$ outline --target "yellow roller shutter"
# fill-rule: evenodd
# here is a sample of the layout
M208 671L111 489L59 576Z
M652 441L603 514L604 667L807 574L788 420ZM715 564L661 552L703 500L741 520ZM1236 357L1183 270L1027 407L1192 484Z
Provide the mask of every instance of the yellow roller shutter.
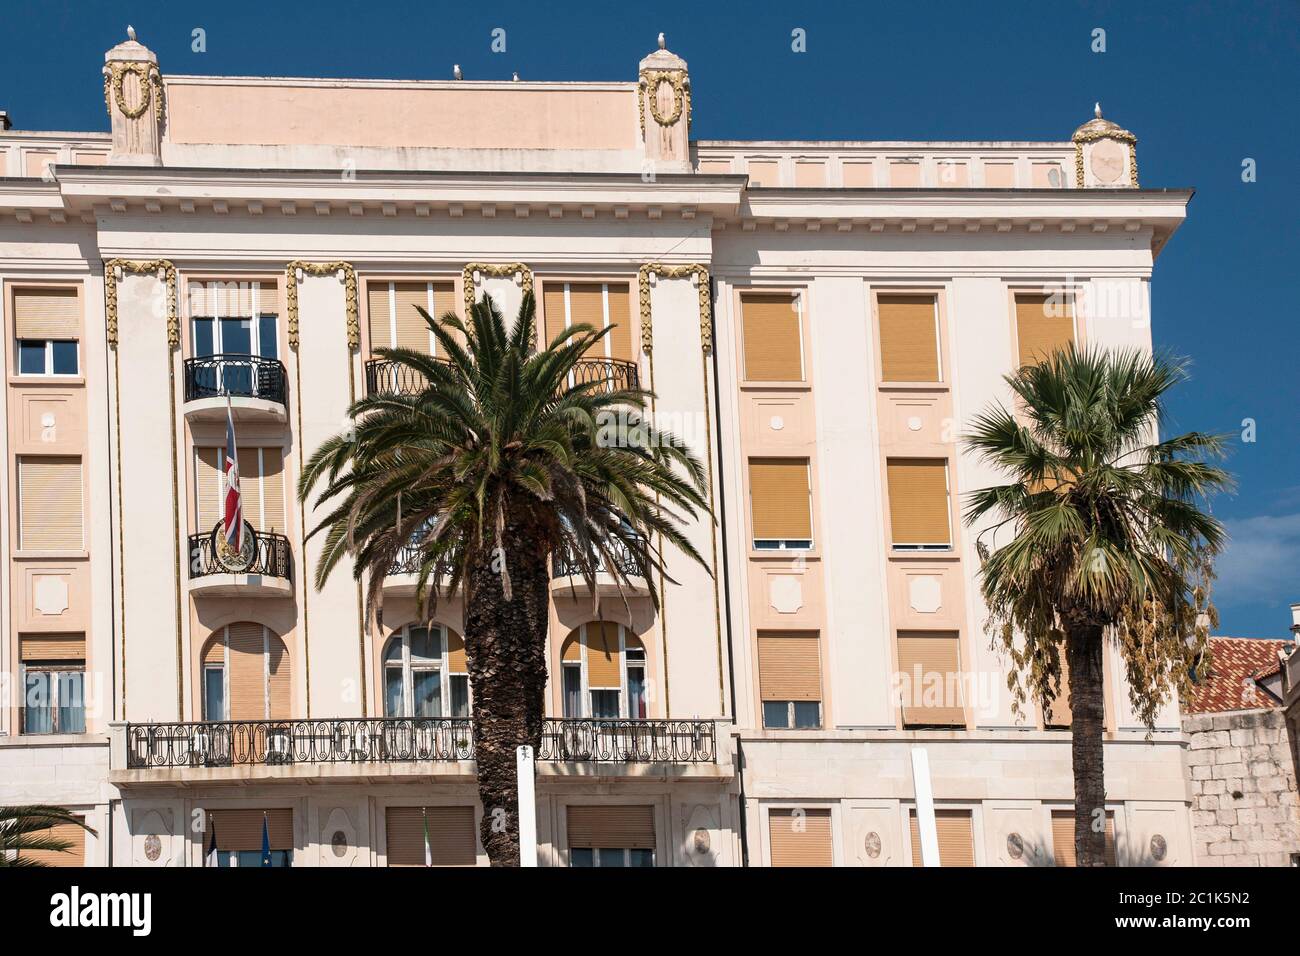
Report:
M941 867L975 867L972 817L970 811L959 810L935 809L937 838ZM910 824L913 866L923 866L918 816L913 809L910 813Z
M222 514L221 499L221 465L224 459L221 448L195 448L195 505L196 523L195 532L205 534L211 531Z
M80 309L77 288L66 287L37 289L20 288L15 291L13 301L15 338L42 340L48 339L67 340L79 339Z
M581 629L576 629L568 635L563 643L561 653L561 660L569 662L576 662L581 660L581 650L580 641Z
M239 447L238 452L242 509L244 518L257 530L264 530L263 513L263 491L259 459L259 449L254 447Z
M274 850L292 850L295 846L293 831L293 813L291 808L269 808L265 809L227 809L205 810L205 828L203 846L205 854L210 845L212 829L215 825L217 848L222 851L261 851L264 822L266 826L270 848Z
M474 866L476 862L476 838L473 806L442 806L425 808L415 807L388 807L385 812L386 849L387 865L391 867L425 866L425 826L427 822L431 864L435 866Z
M610 357L623 360L635 360L633 331L629 288L624 285L608 285L608 305L610 332L607 337Z
M390 300L390 282L370 282L367 286L367 305L370 346L372 351L379 348L390 348L396 346L392 328L392 312Z
M446 631L448 664L448 673L453 674L467 674L467 656L463 637L448 627Z
M21 661L84 661L86 657L86 643L84 633L45 633L43 634L23 634L19 636Z
M965 719L961 696L959 635L955 632L900 631L897 638L898 666L903 679L900 684L903 690L903 720L906 725L940 725L965 726Z
M798 298L788 293L776 294L749 293L742 296L742 339L744 362L744 378L749 381L800 381L804 380Z
M235 721L257 721L267 719L265 638L263 626L249 622L238 622L228 626L228 640L230 669L229 680L229 718Z
M593 622L585 625L587 649L587 662L588 686L592 688L619 688L621 683L621 662L619 638L619 625L611 622Z
M261 530L282 534L286 533L285 475L282 449L275 447L263 447L261 462L262 469L261 482L263 516L263 525Z
M1077 867L1077 858L1074 833L1075 815L1071 810L1055 810L1051 813L1053 841L1053 853L1057 867ZM1106 865L1112 867L1116 866L1114 815L1112 811L1107 811L1105 825L1105 846L1104 853Z
M19 484L19 547L24 550L79 550L83 549L81 459L74 457L52 457L24 458L18 460Z
M892 543L896 546L923 545L951 545L947 477L947 462L943 459L890 459L887 464L888 489L890 505Z
M267 633L267 682L269 706L269 720L287 720L292 718L290 701L291 689L291 673L290 658L283 640L273 634Z
M584 324L598 330L605 328L603 285L599 284L583 283L570 283L569 288L569 326ZM606 342L602 340L588 350L586 354L593 358L606 356Z
M1018 361L1021 366L1041 362L1055 350L1067 347L1074 339L1074 303L1071 297L1058 295L1054 296L1039 294L1016 294L1015 303L1018 350Z
M1060 663L1061 672L1060 677L1060 691L1058 695L1044 710L1044 725L1049 728L1070 728L1072 721L1072 709L1070 705L1069 690L1069 672L1064 648L1062 648Z
M21 858L51 867L85 867L86 830L72 823L58 823L49 828L31 834L32 839L46 837L62 841L71 844L66 851L40 850L21 851Z
M410 349L421 352L431 354L431 337L427 324L417 308L422 308L429 312L430 307L429 296L430 284L426 282L394 282L394 297L398 347Z
M569 805L566 810L568 842L569 848L655 849L654 807L647 805Z
M772 867L833 867L833 850L830 809L826 808L795 809L773 808L768 814L770 859Z
M202 663L206 666L225 666L225 636L224 629L213 635L205 645L202 656Z
M547 282L544 287L543 294L544 328L544 344L547 345L567 327L566 322L567 312L565 304L565 283Z
M808 459L751 459L749 463L750 491L753 522L753 537L757 540L808 540L812 538L811 506Z
M760 631L758 635L760 684L760 697L766 701L821 701L821 670L818 631Z
M886 382L939 382L940 373L935 300L933 296L907 295L880 295L877 300L879 323L882 380Z

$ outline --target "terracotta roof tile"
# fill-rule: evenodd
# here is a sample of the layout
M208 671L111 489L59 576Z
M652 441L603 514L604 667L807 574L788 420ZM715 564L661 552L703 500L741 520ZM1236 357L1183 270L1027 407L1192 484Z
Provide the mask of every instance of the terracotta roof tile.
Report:
M1207 713L1249 709L1278 707L1278 701L1259 686L1258 682L1279 670L1278 651L1294 649L1295 641L1224 637L1211 637L1211 673L1201 676L1191 700L1183 707L1187 713Z

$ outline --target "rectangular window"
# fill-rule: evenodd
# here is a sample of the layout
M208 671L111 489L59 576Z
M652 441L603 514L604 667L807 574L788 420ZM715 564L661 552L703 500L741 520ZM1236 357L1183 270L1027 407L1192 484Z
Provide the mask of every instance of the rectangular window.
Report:
M821 670L818 631L759 631L758 639L760 690L765 727L776 729L813 729L821 726Z
M1015 294L1015 305L1018 358L1018 365L1023 366L1042 362L1055 351L1067 348L1075 339L1074 306L1073 297L1067 294L1026 294Z
M897 650L901 701L904 727L954 726L963 728L966 724L961 681L959 633L948 631L899 631L897 638Z
M937 299L929 295L882 295L877 296L881 361L881 377L883 382L936 383L942 380L939 345Z
M206 357L215 355L254 356L270 359L278 359L277 286L274 280L213 280L189 283L189 299L193 357ZM234 376L216 383L214 368L211 386L218 389L226 388L236 394L248 394L252 384L250 368L242 366L221 371L223 376Z
M77 457L19 457L18 464L19 549L36 551L79 551L83 549L83 511L81 459Z
M749 478L754 548L758 550L806 550L812 547L810 472L808 459L749 459Z
M80 304L77 288L64 287L39 289L20 288L15 291L13 301L15 338L17 342L18 371L20 375L52 375L75 376L79 373Z
M887 463L887 478L890 509L892 545L895 550L948 550L952 545L947 467L945 459L890 459Z
M204 719L208 721L225 721L227 712L225 705L225 670L224 665L205 665L204 670Z
M448 679L451 704L450 716L454 718L465 718L470 716L470 704L469 679L467 674L451 674Z
M801 327L801 296L789 293L746 293L741 296L743 365L743 379L750 382L801 382L805 380Z
M563 666L563 701L564 717L572 719L582 717L582 693L581 662L565 662Z
M1053 854L1057 866L1066 867L1077 867L1077 858L1075 840L1075 813L1071 810L1053 810L1051 815L1053 842ZM1105 846L1104 853L1106 865L1110 867L1116 867L1114 819L1114 811L1107 811L1105 822Z
M79 372L78 341L23 339L18 342L19 356L19 374L24 375L45 375L76 376Z
M972 815L969 810L935 809L936 826L940 863L941 867L975 867ZM919 867L924 865L921 847L919 820L913 809L910 813L910 825L913 866Z
M442 716L441 686L441 675L438 669L413 669L412 676L414 707L414 717L423 718L436 718Z
M367 300L371 351L378 348L404 348L428 354L437 354L436 341L419 309L423 309L435 319L450 311L455 311L454 287L452 282L424 280L420 281L375 281L367 284Z
M768 829L770 862L772 867L833 867L833 842L831 824L831 812L829 808L771 808L768 814Z
M52 633L19 636L23 686L22 715L22 733L27 734L69 734L85 732L85 686L84 679L86 647L84 633Z
M655 832L653 807L646 805L571 805L566 808L567 832L571 867L617 867L640 866L650 867L654 866Z
M391 867L416 867L426 865L426 858L432 866L475 866L477 861L477 845L474 806L451 806L411 807L388 807L385 812L386 850L387 865Z
M256 530L284 534L287 526L283 452L280 447L239 447L240 486L244 519ZM209 533L223 514L223 475L225 459L224 447L200 447L195 449L195 533Z
M272 857L272 867L291 866L295 844L292 808L246 809L205 809L203 817L206 823L202 844L205 860L215 832L219 867L257 867L261 865L261 852L264 828L267 835Z
M545 286L543 298L544 325L543 338L547 344L567 328L581 324L588 325L595 329L610 328L609 333L586 353L591 358L604 357L626 361L635 361L629 287L621 283L585 283L551 282Z

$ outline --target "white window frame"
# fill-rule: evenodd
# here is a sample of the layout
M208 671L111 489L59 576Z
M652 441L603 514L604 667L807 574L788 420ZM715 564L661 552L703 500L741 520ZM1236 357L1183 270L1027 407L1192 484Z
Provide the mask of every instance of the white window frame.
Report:
M451 684L453 677L465 677L467 687L467 700L471 714L473 709L472 693L467 674L454 674L450 673L449 632L446 625L434 622L427 625L409 623L393 631L384 645L385 653L381 659L380 666L383 683L381 698L387 706L387 670L394 665L387 657L387 650L393 641L401 640L402 696L402 713L397 715L384 714L385 717L395 717L403 719L456 719L450 712L452 703ZM417 669L423 671L437 671L439 675L440 699L440 714L430 718L414 718L414 674ZM439 652L436 664L412 666L410 649L411 630L427 627L430 635L438 634Z
M601 860L602 848L592 847L581 847L579 848L570 848L570 865L572 869L572 854L574 849L589 849L593 855L593 868L601 868ZM619 852L623 855L623 868L631 868L630 857L633 848L624 848L611 847L603 849ZM651 855L651 867L657 866L656 851L645 847Z
M949 542L944 544L936 543L893 543L892 514L888 516L890 525L891 550L915 553L937 553L954 551L956 547L952 516L952 504L951 477L952 462L950 458L944 458L945 495L944 500ZM900 456L897 460L908 460L906 456ZM890 459L886 458L886 468Z
M755 552L810 552L815 550L815 538L801 539L775 539L751 537L751 550ZM814 530L813 525L814 508L811 465L811 457L805 460L808 503L808 513L810 520L810 530ZM753 498L752 487L748 487L748 493L750 508L749 515L751 530L754 522L753 511ZM775 543L775 547L760 546L759 542ZM749 483L749 470L747 461L746 474L746 483Z
M82 673L82 699L83 721L86 708L85 684L87 671L84 658L77 667L68 666L68 661L52 661L47 664L36 662L33 666L25 661L20 663L19 685L22 696L21 706L24 712L23 725L25 725L25 713L28 708L26 701L26 678L29 670L50 675L50 696L46 706L51 712L51 729L48 733L30 732L26 731L24 726L19 726L19 735L33 737L63 734L79 734L87 731L68 731L59 727L60 692L59 688L61 675L76 673Z
M581 674L580 714L573 715L571 719L642 719L630 716L630 699L628 691L628 669L627 646L628 626L621 623L591 621L578 626L579 658L577 662L561 660L561 704L564 704L564 668L578 666ZM589 680L587 634L588 624L615 623L619 630L619 676L620 682L618 687L592 687ZM592 690L618 690L618 718L593 718ZM640 641L645 658L639 664L643 674L643 685L649 694L649 654L645 647L645 642Z
M34 378L43 377L72 379L81 377L81 366L80 343L79 339L37 339L15 338L17 374L20 377ZM66 372L61 373L53 371L53 345L56 341L61 342L72 342L77 349L77 367L75 371L70 373ZM40 372L23 372L21 365L21 344L25 342L41 342L44 346L44 370Z
M270 358L261 354L261 338L258 324L264 315L274 320L278 354L279 314L275 312L262 313L260 280L255 280L250 283L252 291L252 313L251 317L190 314L191 332L190 350L193 354L197 338L197 321L202 320L212 321L213 325L213 355L224 355L222 321L232 319L250 322L251 357ZM238 280L197 280L219 282ZM208 356L191 355L195 358L203 358ZM280 360L277 354L273 359Z
M270 628L265 625L259 625L262 630L262 680L263 716L254 720L270 720L270 641L272 634ZM231 721L229 628L229 624L221 629L221 644L223 651L221 668L223 676L223 721ZM206 676L208 670L217 669L217 665L201 662L201 688L200 711L202 715L207 713L207 691ZM205 722L211 722L205 717Z

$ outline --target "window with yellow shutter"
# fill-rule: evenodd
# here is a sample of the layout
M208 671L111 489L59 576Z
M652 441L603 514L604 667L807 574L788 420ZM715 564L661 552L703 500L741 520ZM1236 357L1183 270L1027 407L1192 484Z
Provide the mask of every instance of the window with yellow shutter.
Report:
M438 866L475 866L477 861L477 839L474 806L407 807L390 806L385 811L386 860L389 867Z
M1053 853L1056 865L1063 867L1077 867L1077 858L1075 840L1075 814L1073 810L1052 810L1051 817L1053 844ZM1105 811L1105 838L1104 855L1106 866L1116 867L1116 849L1113 811Z
M83 549L83 498L81 458L70 457L19 457L18 462L18 547L25 551L79 551Z
M1055 351L1065 349L1076 340L1074 297L1061 293L1049 294L1021 293L1015 295L1015 305L1018 367L1042 362Z
M755 550L809 550L812 546L812 518L809 459L754 458L749 460L749 478L753 540Z
M13 291L12 306L19 375L34 375L74 376L79 374L79 346L81 319L81 309L78 289L74 287L20 288Z
M899 631L897 636L898 684L905 727L965 726L960 645L959 634L954 631Z
M450 311L455 311L454 284L449 281L420 280L416 281L372 281L367 284L367 304L369 340L372 353L379 348L404 348L428 354L438 354L436 339L419 310L423 309L435 319Z
M758 631L758 647L760 695L765 727L777 729L813 729L821 727L822 673L819 631Z
M947 461L943 459L890 459L887 463L887 473L892 547L897 550L945 550L952 547Z
M86 642L84 633L50 633L19 634L20 676L23 696L20 702L20 721L22 734L59 734L82 733L86 732L85 697Z
M202 712L205 721L244 721L287 720L291 718L291 664L287 648L282 639L263 625L247 621L233 623L214 632L205 644L200 657L202 676ZM269 733L264 741L259 737L251 745L264 748L268 758L289 755L287 734L281 739ZM215 758L229 742L216 735L206 742Z
M877 298L877 305L882 381L902 383L937 383L942 380L939 343L937 299L931 295L880 294Z
M571 867L654 867L656 839L653 805L604 804L600 805L568 805L565 809L569 862Z
M240 446L239 451L240 487L244 519L257 531L280 534L287 534L286 482L283 449L277 446ZM194 484L196 533L209 533L223 514L225 451L223 447L195 447Z
M830 808L773 808L768 811L768 837L770 865L774 867L830 867L834 865L831 814Z
M648 717L647 662L645 648L639 637L628 628L617 623L596 621L582 625L570 632L561 646L560 662L563 712L565 718L639 719Z
M940 867L975 867L975 861L972 813L968 810L936 809L935 814ZM913 866L920 867L924 865L921 846L919 821L915 809L910 811L910 831Z
M565 329L579 325L587 325L595 329L609 329L608 333L588 350L585 357L591 359L606 358L627 362L636 362L630 301L630 285L623 283L579 282L546 282L542 300L543 322L542 328L543 344L548 344Z
M805 380L804 356L802 342L801 296L787 293L743 293L741 300L742 378L750 382L801 382Z

